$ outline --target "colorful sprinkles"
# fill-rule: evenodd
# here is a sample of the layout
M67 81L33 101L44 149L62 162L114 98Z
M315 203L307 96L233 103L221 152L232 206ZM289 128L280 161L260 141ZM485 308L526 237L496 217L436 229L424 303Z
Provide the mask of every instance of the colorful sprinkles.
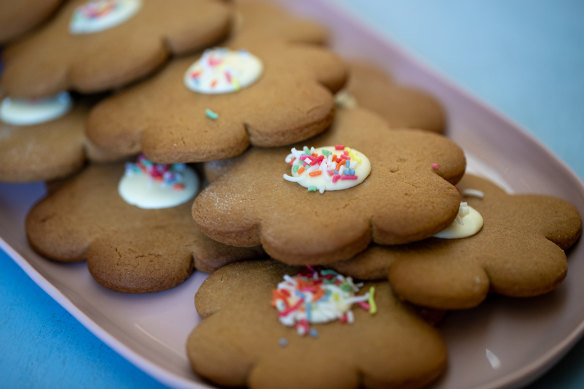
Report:
M159 183L165 186L171 186L173 189L181 191L185 189L185 183L183 173L185 169L186 165L181 163L171 164L160 164L154 163L146 159L145 155L140 155L137 159L137 163L126 163L126 174L130 175L139 174L145 174L149 176L153 182Z
M73 34L80 34L95 33L115 26L126 21L134 15L141 8L142 0L89 0L75 8L69 26L69 32Z
M206 116L211 119L214 120L218 119L219 115L215 112L207 108L205 111Z
M316 149L313 147L309 148L306 146L301 150L293 148L284 161L292 166L292 176L286 174L282 175L284 179L291 182L305 182L308 191L324 193L325 190L344 189L355 185L335 186L340 181L359 181L354 183L356 185L369 174L369 164L368 160L366 174L362 177L356 172L366 159L364 155L355 150L343 145L334 145L336 146L323 147Z
M188 87L193 90L202 93L222 93L235 92L251 84L260 76L263 67L260 60L245 50L232 50L225 48L213 48L205 50L201 58L190 67L185 75L185 81Z
M377 310L374 298L374 287L370 288L369 292L359 296L355 295L363 284L355 284L351 277L345 277L333 270L317 269L307 266L307 268L294 277L285 274L284 279L273 292L272 305L279 311L279 319L282 324L295 327L299 335L309 335L313 337L318 337L318 332L310 327L310 323L324 323L337 320L343 323L354 323L354 316L350 306L356 303L371 314L375 314Z
M202 66L193 71L190 76L195 83L200 83L200 78L204 71L207 69L214 74L215 78L210 83L210 88L215 88L221 80L232 86L235 91L240 90L240 84L237 78L232 75L233 71L230 69L225 67L226 63L226 56L229 51L226 49L217 49L205 51L201 60ZM240 53L246 53L243 49Z
M91 0L84 5L78 8L75 13L74 17L79 18L93 19L97 19L102 18L115 11L115 9L119 7L119 0Z

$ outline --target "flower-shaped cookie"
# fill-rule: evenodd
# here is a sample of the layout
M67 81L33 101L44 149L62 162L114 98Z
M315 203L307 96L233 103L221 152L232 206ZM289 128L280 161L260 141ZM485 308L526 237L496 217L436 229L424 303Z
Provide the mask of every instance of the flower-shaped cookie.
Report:
M237 156L247 149L250 144L257 146L280 146L300 141L324 131L333 119L334 105L332 93L342 87L347 76L343 62L330 51L316 46L288 44L276 41L248 42L245 47L207 51L202 58L190 57L175 60L156 76L103 101L91 111L87 127L87 135L98 147L129 155L136 154L141 151L151 160L162 163L206 161ZM243 72L239 81L229 74L233 70ZM200 69L190 67L200 58ZM228 92L217 94L215 88ZM249 86L243 86L243 81L249 82ZM249 66L237 68L242 63Z
M117 157L97 148L86 139L84 134L85 124L91 103L88 99L75 101L63 92L55 98L33 103L6 98L0 107L0 181L21 182L51 180L67 176L81 168L87 158L96 161L106 160Z
M188 337L187 353L194 371L220 385L255 388L419 388L436 379L446 369L446 346L437 331L414 314L394 297L387 282L366 285L364 289L374 286L377 312L372 315L361 308L354 308L354 323L333 322L313 325L318 334L299 336L294 328L280 324L277 310L270 306L273 291L286 273L293 277L300 269L268 261L235 263L220 269L205 280L195 297L196 310L203 319Z
M360 109L338 111L332 128L322 135L306 142L310 147L345 145L364 154L371 164L371 173L361 184L345 190L327 191L321 194L284 179L283 174L291 175L291 165L284 161L291 148L252 149L237 159L197 197L193 205L194 220L205 234L218 241L237 246L254 246L260 244L271 257L292 264L324 264L349 258L366 248L372 241L381 244L401 244L431 236L449 225L458 213L460 197L454 185L464 174L465 160L462 150L450 140L436 134L411 130L390 130L380 117ZM343 177L331 178L341 183L352 182L359 173L347 168ZM331 169L322 175L336 174ZM306 177L321 174L317 173L306 173ZM295 174L304 173L299 169Z
M324 44L328 40L329 34L322 24L312 20L301 18L272 3L261 1L256 1L240 0L235 3L234 12L234 25L231 32L231 39L242 40L259 40L263 41L268 37L271 39L279 39L289 42Z
M581 219L577 209L568 202L554 197L539 195L509 195L494 184L479 177L466 175L459 184L464 200L481 214L484 220L483 229L476 235L461 239L445 239L433 238L420 242L397 247L385 247L375 246L353 259L330 265L335 269L358 278L378 279L386 277L389 268L389 279L395 291L401 298L416 304L442 309L460 309L476 306L491 292L514 297L529 297L546 293L556 288L565 277L567 269L565 250L573 245L581 234Z
M47 19L64 0L21 0L19 1L0 1L0 46L5 44L21 36Z
M5 67L1 85L9 96L27 98L46 97L64 90L75 90L85 93L92 93L119 87L149 74L163 64L168 57L174 54L184 54L211 45L228 34L232 11L222 0L174 0L170 3L164 0L74 0L67 3L53 20L30 36L8 48L5 53Z
M210 240L200 233L192 221L189 210L190 202L163 209L147 209L139 208L124 201L118 192L118 184L124 173L124 164L92 165L37 203L28 214L26 221L26 230L30 244L41 254L51 259L64 262L75 262L87 260L89 270L97 281L105 287L121 292L134 293L155 292L173 287L184 281L193 272L193 257L212 258L220 262L226 258L232 260L259 256L258 248L244 250L225 246ZM215 269L205 267L205 271Z
M382 116L392 128L412 128L425 130L438 133L444 133L446 128L446 113L438 100L427 92L417 88L396 83L388 72L371 64L350 60L349 65L351 76L346 88L337 95L337 104L343 107L350 108L356 106L368 109Z
M88 109L84 104L78 104L67 113L56 113L63 116L44 122L20 125L4 121L0 117L0 181L21 182L56 179L66 176L78 170L82 167L86 157L83 145L85 121L87 117ZM63 104L70 104L68 101Z

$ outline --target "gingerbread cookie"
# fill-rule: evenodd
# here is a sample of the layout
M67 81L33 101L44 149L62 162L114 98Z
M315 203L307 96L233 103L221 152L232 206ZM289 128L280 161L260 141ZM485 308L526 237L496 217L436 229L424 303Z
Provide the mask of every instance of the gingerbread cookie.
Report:
M235 2L234 13L234 25L232 28L231 39L246 41L250 41L264 40L268 37L271 39L280 39L287 42L308 43L323 45L328 41L329 34L322 24L312 20L301 18L290 13L286 10L274 4L265 1L245 0L240 0Z
M338 112L334 124L328 132L305 143L320 149L303 148L300 144L290 152L290 148L252 149L243 155L197 197L193 205L194 220L205 234L218 241L237 246L253 246L261 244L270 257L292 264L325 264L349 258L364 250L372 241L381 244L401 244L431 236L449 225L456 216L459 208L460 197L454 185L463 175L465 167L464 154L458 146L444 137L422 131L406 130L390 130L381 118L364 110L355 109ZM332 152L322 146L334 146Z
M337 94L336 99L338 105L349 109L356 106L368 109L380 115L388 122L391 127L400 128L414 128L439 133L444 133L446 128L446 112L438 100L427 92L417 88L400 84L394 81L388 72L371 64L351 60L349 64L351 77L346 88Z
M238 158L226 158L228 159L223 159L211 161L207 162L203 164L203 169L205 177L209 182L215 181L218 178L226 171L231 168L232 165L237 162Z
M332 120L334 112L333 92L342 88L347 76L344 65L338 57L326 49L313 46L287 44L280 41L267 41L260 43L250 42L244 47L218 48L205 51L202 56L177 59L154 77L105 100L91 111L86 134L97 145L107 150L130 155L142 152L150 159L162 163L205 161L236 156L246 150L250 144L258 146L276 146L290 144L315 135L325 130Z
M548 196L536 195L509 195L488 180L474 176L466 175L459 184L464 202L481 214L484 221L483 230L472 236L459 239L432 238L424 241L397 247L372 247L354 259L330 265L336 269L358 278L377 279L388 274L395 291L404 299L413 303L441 309L460 309L476 306L491 292L514 297L529 297L546 293L556 288L565 277L567 269L565 250L573 245L581 234L581 218L576 208L563 200ZM470 224L463 218L463 225Z
M116 164L91 165L80 174L58 188L34 206L28 215L26 221L27 236L32 247L42 255L51 259L63 262L74 262L87 260L89 270L96 280L105 287L121 292L134 293L155 292L173 287L184 281L193 272L193 257L211 257L220 262L226 258L241 259L259 256L259 251L255 248L244 250L225 246L212 241L201 234L190 218L189 208L198 186L197 175L187 166L155 165L144 159L140 159L136 164Z
M52 180L65 177L81 169L87 158L94 161L104 161L119 158L91 144L84 136L85 124L92 99L74 99L65 91L51 98L32 100L25 100L6 98L0 101L0 181L21 182Z
M195 297L196 310L203 319L188 337L187 352L193 371L219 385L258 388L419 388L435 380L445 369L447 361L447 349L438 332L419 318L393 297L389 284L384 282L363 285L360 291L351 280L329 271L306 271L298 277L294 277L302 269L286 266L272 261L233 263L212 274L203 284ZM289 297L297 302L286 307L288 289L296 289L302 284L300 299ZM310 327L304 335L298 335L298 328ZM311 304L303 303L309 294L315 298ZM309 273L318 273L320 284ZM341 302L337 305L326 302L334 299Z
M31 30L49 18L57 8L64 0L21 0L17 1L0 1L0 46L5 44L20 37L27 32Z
M77 104L75 108L73 101L68 93L64 92L56 96L32 102L8 98L2 100L0 106L0 181L21 182L56 179L66 176L78 170L82 167L86 157L83 146L85 121L87 117L88 107L83 104Z
M5 55L5 67L1 85L9 96L24 98L35 98L53 95L61 91L73 89L85 93L93 93L119 87L141 78L151 73L162 65L169 56L188 53L213 44L228 34L231 16L231 9L222 0L174 0L171 7L166 0L75 0L67 3L52 21L29 37L7 48Z
M387 278L390 265L394 260L391 254L393 250L402 246L384 246L375 244L371 244L366 250L349 259L333 263L326 265L330 268L361 280L381 280ZM411 245L417 243L411 243Z

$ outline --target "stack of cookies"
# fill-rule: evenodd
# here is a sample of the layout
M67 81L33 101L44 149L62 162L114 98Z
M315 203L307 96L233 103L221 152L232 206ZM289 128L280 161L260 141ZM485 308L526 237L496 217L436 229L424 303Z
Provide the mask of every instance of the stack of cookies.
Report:
M328 31L316 22L297 18L272 4L253 1L187 0L72 0L64 3L44 1L34 18L23 19L13 10L0 10L15 26L0 35L4 45L0 117L0 182L47 181L47 195L31 209L25 222L29 244L46 259L62 262L86 262L92 277L106 288L123 293L154 293L181 285L195 270L211 274L196 293L195 308L203 320L184 342L194 372L218 385L289 388L426 387L447 369L447 349L437 323L446 311L475 308L491 293L515 297L532 297L553 291L567 275L566 251L581 235L581 217L574 206L558 198L539 195L511 195L484 178L467 174L464 150L445 136L448 118L438 100L423 91L395 83L385 71L366 63L346 61L326 47Z

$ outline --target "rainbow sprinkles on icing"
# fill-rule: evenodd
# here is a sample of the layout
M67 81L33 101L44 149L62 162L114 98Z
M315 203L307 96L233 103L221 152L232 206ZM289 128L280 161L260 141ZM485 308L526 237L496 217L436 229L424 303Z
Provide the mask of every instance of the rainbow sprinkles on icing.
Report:
M284 174L283 178L288 181L297 183L311 191L318 191L323 194L325 190L341 190L353 187L363 182L370 174L371 166L367 157L361 152L342 145L337 145L317 148L304 146L303 150L291 149L291 153L285 158L285 162L292 166L291 171L292 175Z
M309 327L309 323L324 323L338 320L344 323L354 323L354 316L350 306L356 303L371 314L375 314L377 309L374 297L375 288L371 287L368 293L358 296L356 294L363 284L355 284L351 277L346 277L332 270L316 269L308 266L305 270L293 277L286 275L273 292L272 304L279 312L279 321L286 326L295 326L299 335L309 334L315 337L319 334Z
M69 30L71 34L86 34L93 33L108 29L120 24L131 18L142 7L142 0L90 0L75 9L70 23Z
M136 163L127 163L124 175L120 181L118 187L119 194L127 203L146 209L156 209L172 207L186 202L196 194L199 184L197 176L192 169L184 164L159 164L153 163L140 155Z
M225 48L215 48L205 50L201 58L191 65L185 74L184 79L185 85L192 91L204 94L216 94L236 92L252 84L261 76L263 69L262 62L255 56L245 50L232 50Z

